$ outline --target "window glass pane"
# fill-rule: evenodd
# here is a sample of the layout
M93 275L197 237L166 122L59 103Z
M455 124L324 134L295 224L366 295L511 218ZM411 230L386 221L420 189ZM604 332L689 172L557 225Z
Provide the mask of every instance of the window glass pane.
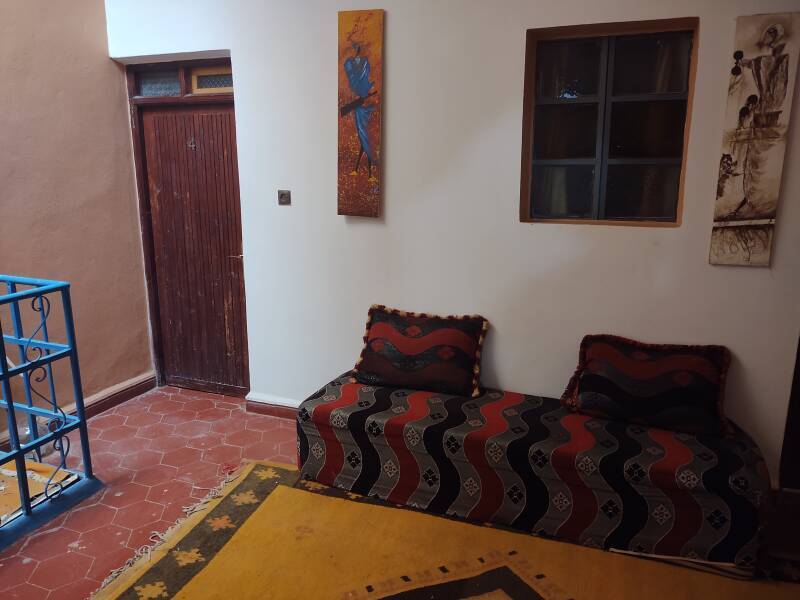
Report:
M686 100L671 101L613 102L612 107L609 154L613 158L680 158L682 154L686 108Z
M594 174L594 165L542 166L537 164L533 169L532 201L531 212L533 217L566 218L592 218L592 213Z
M653 219L664 218L674 221L676 217L680 172L680 165L608 165L607 186L605 204L605 219Z
M615 46L614 77L614 95L675 92L686 92L688 88L688 78L692 38L691 32L677 34L660 34L640 36L625 36L616 38Z
M598 85L601 49L601 39L584 39L578 40L551 42L541 42L537 44L536 56L537 98L566 99L598 93Z
M233 86L232 74L228 73L219 73L221 74L197 75L197 89L229 88Z
M139 95L144 96L180 96L180 84L177 70L171 70L169 71L162 71L142 72L138 74L139 86Z
M597 113L598 109L596 104L554 104L537 106L535 110L534 129L534 157L540 159L593 158L596 152Z

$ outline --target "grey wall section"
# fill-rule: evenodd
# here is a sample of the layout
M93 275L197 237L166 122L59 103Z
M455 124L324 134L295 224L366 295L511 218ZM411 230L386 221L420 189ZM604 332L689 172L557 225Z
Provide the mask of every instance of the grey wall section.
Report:
M85 395L91 395L152 370L142 256L123 68L108 58L103 0L11 0L0 3L0 128L0 272L71 281ZM67 372L56 371L59 390L69 390ZM62 331L60 314L53 314L54 335ZM5 310L4 329L8 326Z

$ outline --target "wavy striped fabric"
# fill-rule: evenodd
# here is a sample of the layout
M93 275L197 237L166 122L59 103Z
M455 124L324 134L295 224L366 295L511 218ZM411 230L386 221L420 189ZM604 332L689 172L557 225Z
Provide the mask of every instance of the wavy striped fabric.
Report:
M478 398L353 383L348 373L330 383L302 403L298 415L299 462L303 477L360 494L376 496L389 502L481 522L491 522L527 532L591 546L714 563L747 574L752 573L758 548L759 512L768 484L759 449L741 430L731 437L678 433L573 413L554 399L488 389Z
M578 367L561 400L565 405L584 414L688 433L718 433L729 430L722 411L725 378L730 360L728 350L722 346L657 345L643 343L611 335L586 335L581 343Z
M378 385L397 385L412 388L464 395L478 395L479 389L480 355L488 322L481 316L441 317L418 313L411 313L375 305L370 308L362 353L354 370L355 377L363 383Z

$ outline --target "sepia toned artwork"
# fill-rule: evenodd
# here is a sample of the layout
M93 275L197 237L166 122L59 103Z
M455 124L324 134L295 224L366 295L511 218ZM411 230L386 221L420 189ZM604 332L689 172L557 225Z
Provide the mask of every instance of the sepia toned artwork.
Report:
M800 13L741 16L737 20L734 51L731 61L724 134L720 158L710 253L710 264L730 265L769 266L784 158L787 127L789 122L800 46Z
M338 215L376 217L380 215L382 191L381 180L381 145L383 45L384 10L360 10L356 11L343 11L338 14Z

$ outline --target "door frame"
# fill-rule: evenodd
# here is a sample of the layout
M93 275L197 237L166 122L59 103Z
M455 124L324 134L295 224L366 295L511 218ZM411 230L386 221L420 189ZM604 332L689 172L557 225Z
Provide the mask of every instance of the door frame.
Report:
M191 83L191 69L195 67L224 66L230 68L230 59L204 59L196 60L128 65L126 69L126 81L132 137L134 165L142 242L153 359L157 385L166 385L164 367L160 310L156 277L155 252L151 215L151 202L149 191L144 139L143 114L145 108L190 107L209 105L235 106L233 92L192 94ZM180 96L147 97L138 95L138 74L142 72L167 69L178 70L180 86ZM244 349L243 366L246 385L244 389L224 384L194 384L193 388L211 392L244 397L249 391L249 363L248 340L246 334L243 339ZM247 326L245 294L242 289L244 307L245 331Z

